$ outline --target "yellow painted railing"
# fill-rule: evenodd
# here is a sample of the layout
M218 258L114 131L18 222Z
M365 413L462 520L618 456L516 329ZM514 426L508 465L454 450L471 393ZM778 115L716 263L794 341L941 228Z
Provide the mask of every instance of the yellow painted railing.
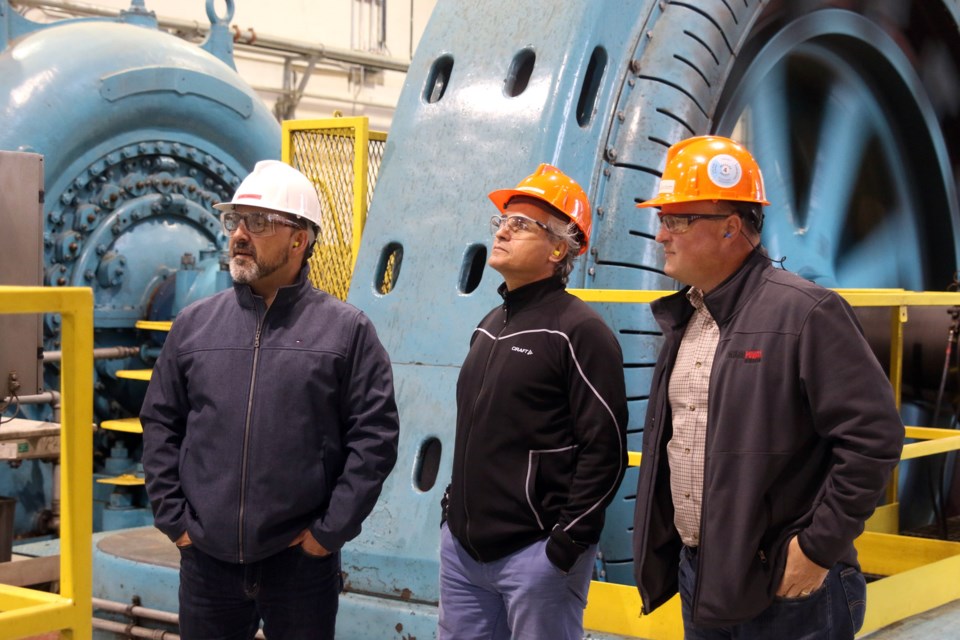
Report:
M64 486L61 497L60 594L56 594L0 584L0 640L32 636L60 630L61 636L78 640L88 640L92 635L92 482L92 446L93 294L89 288L0 287L0 314L19 314L60 313L62 318L61 407L61 480Z
M899 525L895 475L888 488L887 500L867 523L866 531L855 541L863 572L884 577L868 584L868 605L862 635L960 598L960 543L896 535ZM682 640L683 634L679 595L649 615L641 615L641 602L637 589L631 586L595 581L591 583L584 619L585 629L653 640ZM912 306L960 306L960 293L920 292L893 290L842 289L836 291L855 307L890 307L891 350L890 357L890 378L899 407L902 381L903 326L908 320L908 308ZM915 441L904 445L902 460L960 450L960 431L907 425L904 438ZM605 290L569 289L570 293L588 302L647 304L674 291ZM630 466L639 466L642 458L641 452L628 452Z

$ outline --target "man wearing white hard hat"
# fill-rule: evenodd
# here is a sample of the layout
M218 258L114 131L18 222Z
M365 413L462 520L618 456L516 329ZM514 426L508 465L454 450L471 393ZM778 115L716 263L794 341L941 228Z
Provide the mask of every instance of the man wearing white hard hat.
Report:
M358 534L397 458L398 419L389 358L368 318L356 308L312 287L308 279L308 259L320 224L320 205L314 185L304 174L279 161L261 161L239 187L231 202L218 204L224 231L229 237L230 267L234 288L194 303L178 314L154 370L140 416L144 432L143 469L157 527L180 548L180 629L183 639L252 638L261 624L270 639L333 639L341 580L339 550Z

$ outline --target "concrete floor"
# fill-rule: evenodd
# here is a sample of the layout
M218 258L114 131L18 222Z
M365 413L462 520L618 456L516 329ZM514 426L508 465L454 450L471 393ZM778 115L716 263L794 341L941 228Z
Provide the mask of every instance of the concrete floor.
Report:
M871 640L960 640L960 599L932 610L892 624L884 628L859 637ZM948 519L947 538L955 542L960 542L960 516L953 516ZM937 525L929 525L912 531L910 535L931 538L939 538L943 534Z
M955 601L935 609L892 624L884 628L859 637L871 640L960 640L960 601Z

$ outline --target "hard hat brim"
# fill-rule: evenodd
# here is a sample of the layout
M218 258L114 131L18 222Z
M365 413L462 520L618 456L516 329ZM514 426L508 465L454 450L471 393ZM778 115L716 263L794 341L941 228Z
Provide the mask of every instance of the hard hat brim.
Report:
M739 197L706 198L702 197L686 197L667 194L662 194L648 200L635 204L636 208L659 207L669 204L677 204L681 203L709 201L716 202L720 201L741 202L747 202L766 206L771 203L765 199L761 200Z
M530 190L511 188L513 189L502 189L493 191L488 194L489 198L501 212L504 212L510 200L514 197L522 196L529 197L542 201L553 209L555 207L548 201L544 197L542 193Z
M286 214L316 226L316 223L296 210L286 209L277 207L258 204L254 202L225 202L212 205L216 209L225 212L230 212L235 211L238 206L249 206L264 211Z

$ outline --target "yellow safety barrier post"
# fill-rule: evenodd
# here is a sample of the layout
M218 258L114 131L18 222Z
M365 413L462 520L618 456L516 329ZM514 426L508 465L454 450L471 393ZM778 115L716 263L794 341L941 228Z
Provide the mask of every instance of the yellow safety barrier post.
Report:
M93 294L89 288L56 288L0 286L0 314L21 314L60 313L62 318L61 407L61 480L63 484L61 499L61 519L60 594L54 594L8 585L0 585L0 639L14 639L60 630L61 637L84 640L92 637L92 447Z
M960 543L899 535L899 503L896 497L896 470L887 491L887 504L881 505L866 524L866 530L855 542L864 574L882 577L867 584L867 612L861 635L956 600L960 600ZM585 629L653 640L683 640L679 595L673 598L650 615L641 616L641 602L637 589L632 586L594 581L591 585L584 617ZM855 307L890 307L891 348L889 373L898 407L901 399L903 348L903 326L908 320L908 308L912 306L960 306L960 293L918 292L887 290L848 289L836 291ZM907 425L902 460L960 450L960 431ZM588 302L646 304L675 291L604 290L569 289L570 293ZM640 466L642 458L641 452L628 452L630 466Z

